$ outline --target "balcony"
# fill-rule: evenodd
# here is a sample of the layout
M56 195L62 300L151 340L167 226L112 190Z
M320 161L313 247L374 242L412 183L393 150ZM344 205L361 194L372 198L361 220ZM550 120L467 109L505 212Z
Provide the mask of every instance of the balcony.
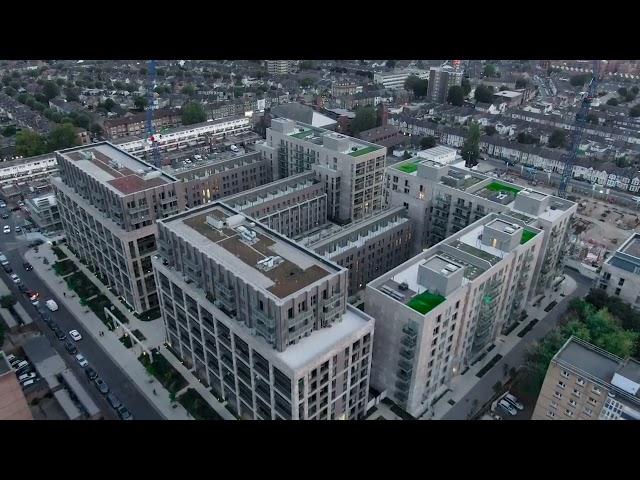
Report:
M417 341L415 337L405 337L401 340L401 344L405 346L405 347L412 348L416 346Z
M409 361L413 360L415 356L415 351L413 350L405 349L401 349L399 353L401 357Z
M395 385L397 390L401 392L406 394L409 391L410 385L411 384L400 381L397 381Z
M410 362L404 359L400 359L398 362L398 366L401 370L410 374L412 372L413 366L412 362Z
M415 338L417 337L418 333L416 329L413 325L409 324L407 324L402 328L402 332L406 335L410 337Z

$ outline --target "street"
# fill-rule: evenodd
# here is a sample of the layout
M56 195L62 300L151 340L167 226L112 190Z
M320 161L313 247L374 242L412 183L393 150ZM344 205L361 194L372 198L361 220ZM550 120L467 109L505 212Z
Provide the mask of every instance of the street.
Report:
M531 331L486 373L464 397L458 400L454 406L441 418L445 420L466 420L471 412L474 400L478 400L479 405L484 405L494 394L493 387L498 381L505 382L503 366L506 362L509 368L513 367L517 368L523 364L525 352L531 344L545 336L556 324L566 310L568 303L574 298L580 298L587 294L592 285L592 281L571 270L570 276L576 281L578 287L571 295L567 295L548 315L535 324Z
M139 391L126 374L107 355L63 304L47 287L33 271L25 271L23 267L24 253L28 248L23 236L15 237L13 229L16 213L13 212L10 219L4 220L3 225L12 225L12 234L1 234L0 248L9 260L14 271L29 289L39 292L41 296L41 303L51 298L58 302L59 310L50 313L61 329L67 333L72 329L78 330L83 338L78 343L78 349L86 358L99 375L109 386L112 392L116 395L138 420L159 420L163 418ZM6 273L2 272L5 277L5 281L14 295L32 317L40 329L89 393L107 419L118 419L117 415L107 402L105 398L87 378L84 371L64 348L63 342L58 341L52 332L39 316L27 298L8 277Z

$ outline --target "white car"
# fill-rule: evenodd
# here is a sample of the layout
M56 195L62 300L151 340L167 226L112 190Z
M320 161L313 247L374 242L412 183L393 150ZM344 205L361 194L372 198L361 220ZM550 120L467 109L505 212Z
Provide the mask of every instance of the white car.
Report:
M19 376L18 379L19 382L22 383L35 378L36 377L36 373L35 372L31 372Z
M54 311L58 310L58 306L56 302L54 300L50 299L45 302L45 303L47 307L50 311Z
M3 229L3 232L6 234L11 233L11 227L9 225L5 225Z
M34 379L30 379L21 384L23 389L29 386L34 384L36 380Z
M504 397L505 401L506 400L512 405L519 410L523 410L525 408L524 407L518 400L515 396L509 393L507 393Z
M12 279L13 283L17 284L21 283L21 281L19 277L14 273L15 274L11 274L10 278Z
M497 404L501 407L511 415L514 416L517 414L517 410L507 401L503 399Z
M79 342L82 338L81 334L78 331L74 329L74 330L69 331L69 334L72 339L77 342L78 340Z
M85 357L81 354L77 354L75 357L81 367L84 368L88 366L89 364Z

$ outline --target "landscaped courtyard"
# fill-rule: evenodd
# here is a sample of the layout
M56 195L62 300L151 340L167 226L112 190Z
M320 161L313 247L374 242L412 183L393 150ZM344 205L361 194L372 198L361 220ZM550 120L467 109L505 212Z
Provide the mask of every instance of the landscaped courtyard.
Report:
M142 355L137 359L144 365L148 372L156 378L169 392L174 394L187 386L188 382L162 355L155 354L152 364L148 355Z
M197 420L224 420L202 397L195 389L190 388L178 398L178 402Z

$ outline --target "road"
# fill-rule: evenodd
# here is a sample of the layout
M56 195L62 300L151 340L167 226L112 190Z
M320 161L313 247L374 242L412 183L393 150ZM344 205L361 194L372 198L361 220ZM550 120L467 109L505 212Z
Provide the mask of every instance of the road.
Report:
M466 420L471 410L473 400L477 398L480 406L487 402L494 394L493 387L497 381L504 382L503 367L505 363L510 367L517 367L523 364L526 350L533 342L542 338L553 328L564 313L570 300L577 297L581 297L587 294L592 284L592 281L571 270L570 276L577 282L577 289L558 303L552 311L538 322L529 333L490 370L479 380L477 384L444 415L443 420Z
M617 203L631 207L637 207L636 196L607 187L598 184L595 190L597 194L598 198L614 198ZM571 179L569 185L571 190L576 193L588 196L593 196L594 191L591 183ZM561 174L557 173L547 173L536 169L534 178L545 183L557 186L560 182ZM505 160L485 156L485 162L498 167L500 172L504 172L506 165ZM520 173L522 166L519 164L510 164L509 169L510 175L515 172ZM609 194L599 194L600 190L605 190L609 188ZM571 196L571 191L567 193Z
M137 388L126 374L110 357L57 298L40 279L34 271L25 271L22 265L24 261L23 256L28 247L22 236L16 237L13 231L13 222L20 222L15 213L1 225L12 225L12 234L0 234L2 250L10 262L12 267L28 288L40 293L43 300L52 298L58 302L59 310L50 313L62 330L68 333L72 329L78 330L83 338L78 344L79 353L83 354L114 393L132 413L136 420L159 420L164 419L155 408ZM62 342L58 341L48 327L40 318L26 296L19 291L4 271L0 271L12 292L28 313L32 314L34 321L79 380L108 419L118 419L117 415L106 400L88 380L83 370L66 350Z

